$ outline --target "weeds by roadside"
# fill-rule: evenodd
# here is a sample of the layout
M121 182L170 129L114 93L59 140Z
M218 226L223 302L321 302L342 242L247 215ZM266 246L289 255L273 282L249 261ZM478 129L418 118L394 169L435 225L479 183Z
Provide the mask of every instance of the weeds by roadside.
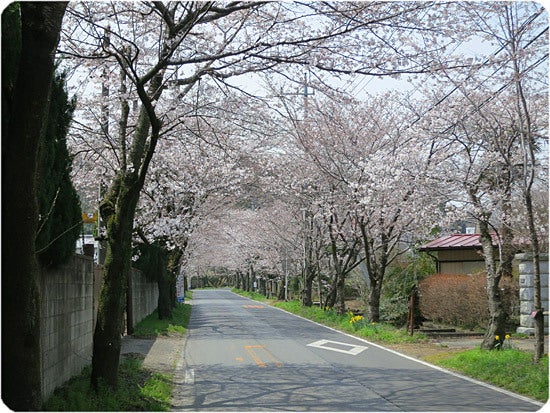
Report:
M80 375L74 377L62 386L55 390L54 394L44 403L43 410L50 411L170 411L171 394L173 387L173 376L169 374L154 373L142 368L142 358L138 357L124 358L119 365L118 390L113 390L105 386L100 385L97 393L91 389L90 384L91 370L90 366L85 367ZM147 317L134 328L134 335L153 338L162 335L183 335L186 330L191 312L191 305L181 303L174 308L172 320L159 320L156 311Z
M163 320L159 320L157 310L142 320L134 329L133 336L140 337L145 337L149 338L156 337L160 335L181 335L185 334L191 312L191 307L189 304L181 303L176 306L173 310L171 319Z
M43 410L48 411L169 411L172 382L171 375L152 373L141 369L142 360L137 358L130 358L122 361L119 368L119 384L117 390L113 390L101 384L97 393L90 387L91 366L85 367L80 375L73 378L56 390L43 406Z
M427 341L427 336L423 334L417 334L410 336L405 329L398 328L389 324L381 323L369 323L365 318L351 314L338 315L335 310L324 310L318 307L304 307L297 301L290 301L288 302L275 302L274 306L317 322L355 335L376 342L391 344L413 342L413 343Z
M239 289L233 288L231 291L242 296L250 298L254 300L263 302L267 302L269 300L263 295L258 293L245 291Z
M438 355L428 356L425 360L429 362L506 389L544 402L548 401L548 388L549 384L548 369L548 355L544 356L539 364L533 364L533 354L525 351L510 349L499 351L492 351L477 349L461 351L456 354Z

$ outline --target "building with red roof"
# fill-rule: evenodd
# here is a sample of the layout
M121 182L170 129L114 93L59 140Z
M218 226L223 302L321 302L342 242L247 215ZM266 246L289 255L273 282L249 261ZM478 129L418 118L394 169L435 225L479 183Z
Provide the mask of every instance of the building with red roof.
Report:
M470 274L482 271L485 269L484 259L482 251L482 246L479 239L480 234L464 234L458 233L440 237L423 245L419 250L427 253L435 259L438 273L447 274ZM499 244L495 233L493 235L493 242L495 246Z

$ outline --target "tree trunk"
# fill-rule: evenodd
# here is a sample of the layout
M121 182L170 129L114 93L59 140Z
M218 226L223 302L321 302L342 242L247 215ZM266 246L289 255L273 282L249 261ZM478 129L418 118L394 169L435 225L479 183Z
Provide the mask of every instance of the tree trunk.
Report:
M535 311L534 323L535 335L535 342L534 347L535 353L533 362L538 363L544 354L544 308L542 307L541 284L540 259L540 250L533 211L531 195L530 191L525 191L524 198L527 209L528 217L528 223L530 236L532 257L534 275L533 279L534 287L534 292L533 303Z
M279 283L278 294L277 299L281 301L285 299L285 282L284 277L282 277Z
M346 274L343 273L339 274L338 279L336 291L336 302L335 304L338 316L339 315L343 315L345 312L345 275Z
M505 323L506 317L503 306L499 285L502 274L501 268L497 268L495 261L495 252L492 239L487 222L480 221L480 241L482 245L487 275L486 285L489 311L489 325L480 348L489 350L494 349L498 341L495 337L503 338L505 334Z
M37 410L41 408L40 319L39 269L35 253L35 241L38 218L36 195L36 179L37 151L48 105L52 77L54 69L54 56L66 3L21 2L21 47L14 90L8 95L3 88L2 98L3 119L2 160L2 190L3 194L2 211L3 252L2 275L2 398L8 407L14 410ZM3 29L2 37L5 42L5 33ZM9 241L3 237L9 236Z
M370 322L380 322L380 299L383 281L388 260L389 249L388 244L387 237L383 234L378 256L375 252L374 240L369 236L366 223L362 221L360 227L362 236L365 259L370 284L368 298L368 318Z
M368 318L370 322L374 322L376 323L380 321L380 303L381 289L382 283L375 278L371 276L371 283L368 296Z
M313 279L312 277L306 276L304 280L304 286L302 290L302 294L301 301L302 306L311 307L313 303L312 297Z
M171 273L168 268L167 251L164 250L160 252L160 258L157 281L159 294L158 299L158 305L157 307L159 319L172 319L172 309L171 286Z
M148 93L143 91L142 105L135 129L132 146L129 152L129 162L124 164L132 165L131 172L123 168L118 172L100 208L102 218L106 225L107 247L97 320L94 333L93 346L91 384L97 390L100 378L111 388L117 388L123 314L125 302L126 280L131 267L133 223L140 192L143 186L148 167L155 150L160 131L160 123L153 112L150 99L159 98L163 76L160 72L151 79Z
M133 298L132 274L132 270L130 270L127 275L126 282L127 282L126 297L126 331L128 335L133 334L134 330L133 326L134 326Z
M91 384L96 389L101 378L111 387L116 388L118 379L118 371L121 342L122 326L125 304L126 280L131 267L133 221L140 190L136 187L135 176L130 175L125 177L120 173L103 203L101 204L100 211L107 228L107 249L103 274L103 284L101 289L96 326L94 330Z
M171 279L170 284L170 295L169 299L171 303L171 307L175 309L177 302L177 288L176 287L179 270L180 272L181 260L185 249L176 248L169 253L168 260L168 270L170 274Z

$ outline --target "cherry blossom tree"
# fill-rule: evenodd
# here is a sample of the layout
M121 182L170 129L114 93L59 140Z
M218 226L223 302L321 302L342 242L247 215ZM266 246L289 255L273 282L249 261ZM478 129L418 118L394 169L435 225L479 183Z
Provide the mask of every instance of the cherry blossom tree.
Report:
M505 316L500 298L499 281L504 274L511 272L511 264L514 254L514 243L522 232L519 228L527 223L532 230L536 226L528 192L538 173L546 174L544 166L535 155L534 148L537 140L547 134L547 84L540 81L547 69L540 64L547 59L547 38L543 35L547 30L547 22L543 19L544 11L539 5L526 3L512 7L500 4L486 4L475 10L468 10L472 20L486 39L492 43L496 51L475 71L449 73L444 71L439 73L452 85L452 89L435 98L432 110L430 131L447 137L452 144L443 151L445 159L442 163L450 187L453 180L460 186L448 198L456 200L459 194L464 194L459 209L475 218L479 225L487 272L487 288L490 323L483 344L485 349L493 349L496 343L495 336L503 336ZM536 231L529 230L532 248L538 251L538 237ZM523 208L520 204L519 199L525 200Z
M535 322L535 362L539 362L544 353L544 311L542 307L539 232L537 228L532 195L539 163L536 156L538 138L548 133L547 125L548 121L544 117L549 111L542 109L543 119L536 119L536 100L530 96L533 92L538 93L531 86L533 79L531 74L542 61L547 59L548 39L544 35L548 29L547 23L541 21L547 14L542 6L526 5L505 5L501 11L502 19L501 25L504 36L500 43L505 46L513 69L515 93L516 112L522 156L523 175L521 186L523 199L525 206L534 270L534 300ZM547 83L545 89L538 97L547 96ZM537 74L548 74L537 70ZM534 20L539 20L537 25Z
M92 383L96 385L100 377L115 387L120 345L120 330L123 306L125 279L130 267L133 225L139 198L159 141L172 131L188 128L189 116L182 116L182 109L199 116L200 108L193 104L193 91L200 83L214 85L224 93L239 92L238 80L245 74L267 71L295 81L306 65L322 83L324 75L391 75L439 70L443 63L433 59L433 53L440 52L462 35L457 26L460 21L455 5L419 2L341 3L218 3L214 2L192 3L125 3L76 3L71 6L61 49L69 66L74 59L75 76L85 78L82 103L90 96L96 96L89 104L81 107L87 113L74 131L75 146L87 163L100 161L97 169L104 175L107 188L101 203L101 216L106 225L107 252L97 326L94 335L94 355L92 365ZM465 66L462 62L448 59L443 66Z
M379 321L379 302L382 283L386 268L401 251L396 248L404 235L433 225L436 214L428 214L432 204L427 204L425 174L432 155L431 146L415 135L410 126L414 117L399 101L399 95L382 95L362 104L343 100L320 101L310 105L308 115L299 132L299 141L309 157L333 188L339 188L334 198L349 216L353 229L350 233L356 237L352 245L359 241L367 268L370 283L369 290L369 316L372 321Z

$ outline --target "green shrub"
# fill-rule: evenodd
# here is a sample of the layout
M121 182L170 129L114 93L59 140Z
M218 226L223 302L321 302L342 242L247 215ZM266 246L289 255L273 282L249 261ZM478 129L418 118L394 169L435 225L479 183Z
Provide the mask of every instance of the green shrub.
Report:
M432 258L424 253L419 253L412 255L411 253L400 262L395 263L387 269L385 274L380 303L380 311L381 321L390 323L396 326L401 327L406 325L408 321L410 297L411 293L415 287L421 280L435 272L435 266ZM415 321L419 323L421 315L417 305L415 308Z

